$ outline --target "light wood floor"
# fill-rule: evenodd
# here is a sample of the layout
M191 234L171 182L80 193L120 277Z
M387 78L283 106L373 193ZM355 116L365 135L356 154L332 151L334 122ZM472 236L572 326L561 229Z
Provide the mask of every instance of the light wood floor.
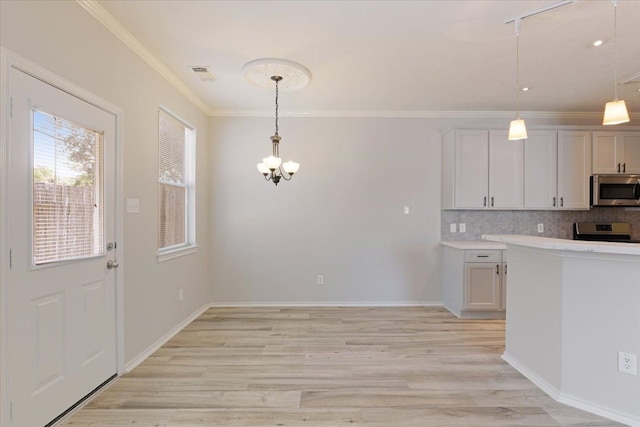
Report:
M66 426L399 426L612 426L614 422L556 403L500 358L504 348L504 321L467 321L457 319L443 308L211 308L129 374L122 377L66 422Z

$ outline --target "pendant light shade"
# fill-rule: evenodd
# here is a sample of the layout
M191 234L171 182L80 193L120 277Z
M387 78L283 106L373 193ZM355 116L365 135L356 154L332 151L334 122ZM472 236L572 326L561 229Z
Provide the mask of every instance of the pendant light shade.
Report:
M629 122L630 120L625 101L623 100L614 100L606 103L605 108L603 121L603 125L614 125Z
M521 140L527 138L526 126L524 120L519 118L519 99L520 95L519 78L519 44L520 28L521 18L516 18L515 23L514 21L516 36L516 85L515 89L516 91L516 104L517 110L515 119L511 121L508 134L508 140Z
M617 11L617 0L613 0L614 12L614 100L606 103L603 119L603 125L614 125L629 122L630 120L625 101L623 100L618 100L617 91Z
M508 134L508 140L518 140L525 139L528 137L524 120L518 118L511 121Z

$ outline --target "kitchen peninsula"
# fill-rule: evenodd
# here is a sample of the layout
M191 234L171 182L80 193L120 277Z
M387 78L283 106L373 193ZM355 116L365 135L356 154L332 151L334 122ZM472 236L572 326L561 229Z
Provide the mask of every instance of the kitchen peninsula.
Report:
M509 257L509 277L507 299L505 348L503 359L528 378L557 401L633 426L640 426L640 376L619 372L618 367L618 352L640 355L640 244L575 241L518 235L485 235L482 239L506 244Z

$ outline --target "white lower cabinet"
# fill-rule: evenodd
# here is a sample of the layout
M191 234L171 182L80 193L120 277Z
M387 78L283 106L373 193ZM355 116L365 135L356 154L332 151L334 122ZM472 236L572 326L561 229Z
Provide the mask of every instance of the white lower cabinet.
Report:
M457 316L468 318L503 318L506 307L506 275L507 271L506 250L495 249L479 250L460 249L445 246L443 261L443 305Z

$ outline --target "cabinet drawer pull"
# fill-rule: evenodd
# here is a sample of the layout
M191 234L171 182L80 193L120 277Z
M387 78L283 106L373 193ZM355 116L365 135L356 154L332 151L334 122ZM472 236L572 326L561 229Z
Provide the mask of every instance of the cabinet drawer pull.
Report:
M487 258L490 256L488 255L477 255L478 258Z

